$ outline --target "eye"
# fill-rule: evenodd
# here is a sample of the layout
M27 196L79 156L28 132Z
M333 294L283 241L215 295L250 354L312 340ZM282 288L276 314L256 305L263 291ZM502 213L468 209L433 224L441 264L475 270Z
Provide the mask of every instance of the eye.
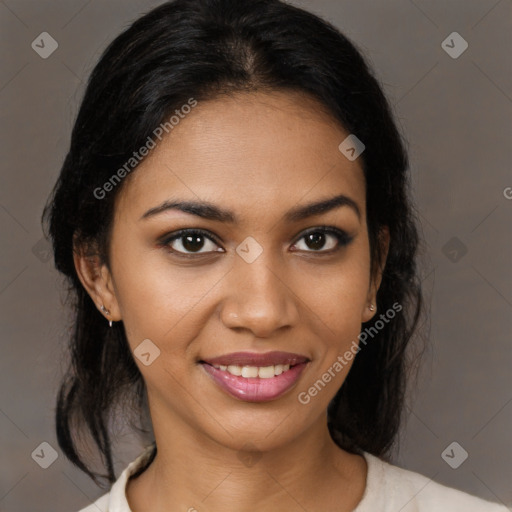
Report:
M182 229L165 237L161 240L160 245L167 248L172 252L186 257L215 252L224 252L214 236L207 232L199 229ZM328 253L333 253L350 243L353 238L343 231L337 228L325 226L313 228L302 234L298 241L292 246L292 250L298 250L307 252Z
M349 236L346 232L334 227L321 226L312 229L301 235L299 242L304 241L301 248L297 246L301 245L297 243L292 247L298 247L299 250L303 250L307 252L313 252L330 253L335 252L348 244L352 241L353 237Z
M223 252L223 249L219 248L213 237L203 230L191 229L184 229L172 234L161 241L161 245L168 247L173 252L180 254L186 255L203 254L213 252Z

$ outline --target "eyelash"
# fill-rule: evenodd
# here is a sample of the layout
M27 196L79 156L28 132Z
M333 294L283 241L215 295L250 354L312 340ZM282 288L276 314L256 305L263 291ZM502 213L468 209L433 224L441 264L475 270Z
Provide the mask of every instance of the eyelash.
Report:
M174 250L170 246L174 241L187 236L199 236L204 237L216 244L220 246L220 242L215 236L204 230L199 229L187 228L178 231L162 239L159 245L162 246L180 257L189 258L193 258L221 251L210 251L194 253L187 253ZM300 237L295 240L294 245L307 236L314 233L320 233L334 236L337 241L337 247L327 250L311 250L303 252L321 255L330 255L338 251L343 247L348 245L354 238L344 231L337 228L326 226L319 226L314 228L311 228L302 233Z

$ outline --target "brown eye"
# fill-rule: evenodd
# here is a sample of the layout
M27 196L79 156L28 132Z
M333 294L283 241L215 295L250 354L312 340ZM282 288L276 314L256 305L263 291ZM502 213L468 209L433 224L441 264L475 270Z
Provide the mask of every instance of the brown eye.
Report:
M190 255L191 254L203 254L211 252L218 252L223 251L218 246L214 240L203 231L197 230L181 230L162 241L162 245L170 248L173 252Z
M303 244L296 243L294 246L298 250L302 250L308 252L328 252L335 251L351 242L352 238L345 232L332 227L323 227L319 228L315 228L302 235L298 242L305 240Z

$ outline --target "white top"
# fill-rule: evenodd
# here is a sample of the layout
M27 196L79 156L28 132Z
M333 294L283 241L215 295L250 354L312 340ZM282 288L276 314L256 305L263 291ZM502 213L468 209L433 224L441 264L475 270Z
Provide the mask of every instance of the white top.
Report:
M484 512L509 512L506 506L489 502L458 490L441 485L420 474L391 465L368 453L363 453L368 466L367 480L365 492L361 501L353 512ZM94 503L78 512L133 512L130 508L126 499L125 490L128 479L145 461L153 449L153 445L149 445L139 457L129 464L111 488L110 492L104 495Z

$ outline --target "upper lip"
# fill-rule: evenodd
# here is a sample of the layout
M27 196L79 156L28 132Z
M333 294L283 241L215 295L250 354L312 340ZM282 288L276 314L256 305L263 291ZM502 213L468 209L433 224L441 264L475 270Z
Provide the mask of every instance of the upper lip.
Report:
M219 356L214 358L204 359L200 361L212 365L219 365L228 366L232 365L243 366L256 366L261 367L277 365L279 364L284 365L288 364L291 366L302 363L309 362L308 358L302 355L293 353L277 351L270 352L263 353L245 352L238 352Z

